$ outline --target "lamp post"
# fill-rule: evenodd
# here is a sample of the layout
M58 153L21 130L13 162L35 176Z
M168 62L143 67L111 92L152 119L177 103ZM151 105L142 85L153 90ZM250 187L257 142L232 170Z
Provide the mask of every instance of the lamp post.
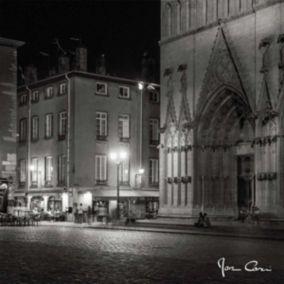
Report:
M70 186L70 155L71 127L71 87L70 78L68 73L66 73L65 76L65 78L67 82L67 134L66 153L66 186L68 194L69 194ZM73 188L72 191L72 203L69 197L68 200L68 207L70 206L71 208L73 201L74 203L73 196Z
M120 219L120 209L119 205L120 199L120 178L119 180L120 167L122 164L122 162L126 160L128 156L128 153L124 151L121 151L117 152L111 152L110 155L110 159L114 162L116 163L117 169L117 206L116 210L117 215L117 219Z

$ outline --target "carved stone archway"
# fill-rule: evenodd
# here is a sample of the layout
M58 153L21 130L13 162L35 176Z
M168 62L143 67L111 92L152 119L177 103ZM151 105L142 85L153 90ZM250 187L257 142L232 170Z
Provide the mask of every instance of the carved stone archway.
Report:
M238 210L238 171L237 158L240 153L237 148L242 144L243 154L253 154L253 150L251 146L254 136L254 131L255 127L252 112L247 100L244 99L244 95L230 87L224 85L214 93L210 95L200 114L196 131L196 157L195 166L197 169L195 177L194 206L197 210L205 210L212 215L236 215Z

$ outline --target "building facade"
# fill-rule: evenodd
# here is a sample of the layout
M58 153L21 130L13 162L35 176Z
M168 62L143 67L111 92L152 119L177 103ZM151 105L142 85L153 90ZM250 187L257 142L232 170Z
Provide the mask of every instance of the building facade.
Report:
M248 209L252 206L258 207L263 217L272 218L284 218L284 159L283 80L284 24L283 20L284 6L283 1L254 0L176 0L174 1L161 1L161 125L162 131L160 149L160 206L159 215L164 216L195 216L201 211L205 211L212 216L237 217L241 209Z
M0 183L4 182L9 182L9 184L13 184L16 179L16 121L17 81L17 48L24 44L22 42L4 38L0 38L0 103L0 110L1 114L0 125ZM3 209L4 193L5 186L0 187L0 212Z
M109 159L110 152L123 150L128 153L128 157L121 165L119 169L120 201L125 207L135 203L145 206L157 206L159 169L158 161L159 127L159 85L142 83L143 89L139 90L137 81L103 75L95 74L80 70L67 72L63 67L60 74L18 88L18 131L19 135L18 148L18 194L25 192L29 208L40 207L44 212L57 209L63 211L71 207L75 208L82 204L84 209L90 207L94 209L99 206L108 211L109 217L115 214L117 190L117 165ZM138 173L141 167L145 170L143 175Z

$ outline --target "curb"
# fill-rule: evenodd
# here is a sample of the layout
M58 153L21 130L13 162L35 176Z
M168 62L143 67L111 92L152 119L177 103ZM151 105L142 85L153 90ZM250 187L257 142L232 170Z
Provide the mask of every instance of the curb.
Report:
M274 236L255 235L249 234L238 234L219 232L201 231L185 230L169 229L159 228L155 228L139 227L141 228L134 227L112 226L90 226L85 228L108 230L134 231L147 232L163 233L176 234L192 235L207 236L228 237L233 238L245 238L252 239L269 240L282 241L284 240L284 236L279 237L274 235Z
M221 237L238 238L254 239L263 240L284 241L284 235L279 236L275 234L268 235L262 234L256 234L232 233L226 232L206 231L211 229L204 229L204 231L197 230L183 229L162 228L148 227L123 226L111 225L101 225L97 226L87 225L81 224L83 225L72 224L68 225L64 224L65 225L53 223L40 223L39 226L59 227L83 229L89 229L110 230L125 231L148 232L157 233L180 234L186 235L207 236Z

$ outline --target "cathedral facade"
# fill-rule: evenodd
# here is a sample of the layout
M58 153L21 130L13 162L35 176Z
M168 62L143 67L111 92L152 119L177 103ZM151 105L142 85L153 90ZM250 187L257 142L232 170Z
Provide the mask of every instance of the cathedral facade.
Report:
M160 154L160 216L185 217L197 216L200 211L206 211L210 216L223 217L237 217L240 211L256 205L264 218L284 218L284 212L284 35L284 2L279 0L192 0L161 1L161 133Z

